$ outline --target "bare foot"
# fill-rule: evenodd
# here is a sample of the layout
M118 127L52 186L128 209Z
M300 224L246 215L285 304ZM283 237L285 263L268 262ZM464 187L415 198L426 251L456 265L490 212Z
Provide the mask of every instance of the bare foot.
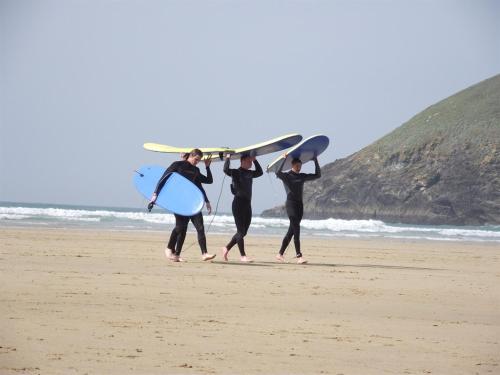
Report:
M170 259L171 261L176 262L184 262L186 261L179 256L175 255L173 255Z
M240 259L241 262L250 263L254 261L246 256L242 256Z
M277 261L281 262L285 262L285 259L283 255L279 254L277 255L276 256Z
M168 259L172 260L173 255L173 251L171 249L167 247L166 249L165 247L165 255L167 258Z
M223 258L227 263L228 259L228 256L229 250L225 247L223 248L222 249L222 254Z
M208 261L213 259L217 256L215 254L211 254L205 253L204 255L203 253L202 260L204 261Z
M308 261L303 258L304 257L299 257L297 260L297 264L306 264Z

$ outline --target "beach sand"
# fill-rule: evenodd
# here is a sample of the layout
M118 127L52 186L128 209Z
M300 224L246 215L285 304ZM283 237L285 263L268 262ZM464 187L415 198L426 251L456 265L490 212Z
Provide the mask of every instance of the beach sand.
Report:
M173 263L166 260L163 251L168 232L138 232L16 228L1 227L0 232L0 374L432 374L500 374L500 248L499 244L373 239L302 238L303 252L310 262L307 266L294 264L293 246L287 251L288 263L278 264L273 261L282 238L246 236L247 253L257 261L252 264L239 264L237 247L231 251L229 264L221 261L220 250L230 236L208 235L209 250L218 252L214 263L202 263L197 243L182 253L187 263ZM196 242L192 232L186 240L186 247Z

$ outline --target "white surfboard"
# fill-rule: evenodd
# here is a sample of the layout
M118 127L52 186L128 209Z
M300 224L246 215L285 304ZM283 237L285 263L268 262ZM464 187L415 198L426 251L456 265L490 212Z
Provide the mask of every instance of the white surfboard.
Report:
M298 158L304 164L321 154L329 146L329 138L324 135L314 135L304 140L293 147L286 151L286 159L284 164L282 170L287 170L291 169L291 163L294 158ZM266 171L269 172L277 172L282 163L285 156L283 154L267 166Z
M298 134L294 133L279 137L253 145L240 148L221 147L217 148L199 148L204 154L203 159L211 158L214 161L223 161L226 154L231 154L231 159L240 159L242 155L258 156L280 151L292 147L302 140L302 136ZM143 146L146 150L165 153L189 153L193 148L185 147L178 147L153 143L145 143Z
M298 134L293 133L279 137L253 145L240 148L235 148L233 153L231 153L231 160L240 159L243 155L255 156L259 156L287 149L295 145L302 140L302 136ZM214 159L216 161L220 159Z

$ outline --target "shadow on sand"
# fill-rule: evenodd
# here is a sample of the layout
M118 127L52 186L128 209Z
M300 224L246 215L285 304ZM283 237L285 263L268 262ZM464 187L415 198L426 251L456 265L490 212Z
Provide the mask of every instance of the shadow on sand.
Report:
M403 270L426 271L443 271L444 269L421 267L398 266L396 265L368 264L346 264L324 263L319 263L309 262L306 264L298 264L294 262L280 263L276 262L260 261L256 261L249 263L245 263L237 261L231 261L227 262L221 261L214 261L211 263L223 265L234 266L273 267L291 266L302 267L319 267L342 268L350 267L351 268L375 268L388 269Z

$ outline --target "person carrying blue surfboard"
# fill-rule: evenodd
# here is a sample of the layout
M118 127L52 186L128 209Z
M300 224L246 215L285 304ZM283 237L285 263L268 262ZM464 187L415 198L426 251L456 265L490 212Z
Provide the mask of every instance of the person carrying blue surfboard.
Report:
M230 241L222 250L222 254L225 261L228 261L228 254L232 247L237 243L240 253L242 262L252 262L252 260L246 256L244 245L244 238L248 231L251 222L252 216L251 200L252 196L252 185L253 179L262 176L263 172L262 168L254 156L244 155L240 158L240 169L230 169L230 159L231 155L227 153L223 170L226 175L232 177L231 190L234 196L232 204L232 211L237 229L237 231ZM255 165L255 170L250 170L252 163Z
M275 176L282 180L284 185L287 196L285 205L287 214L290 221L288 231L283 239L282 244L276 259L281 262L285 262L284 253L293 236L296 253L297 263L301 264L308 263L303 257L301 252L300 235L300 225L303 215L303 187L305 182L317 179L321 177L321 172L317 157L312 158L315 164L315 174L300 173L302 165L301 160L296 158L292 159L292 168L288 173L282 172L286 159L286 155Z
M203 183L210 184L214 182L210 168L210 158L205 161L207 176L202 175L197 165L203 157L203 152L198 149L193 149L184 160L177 161L171 164L160 179L155 189L151 198L150 205L154 204L161 190L172 172L176 172L194 183L203 193L206 205L209 213L211 212L211 206L205 191L201 184ZM216 254L208 254L203 221L203 214L200 212L192 216L185 216L174 213L176 221L175 227L172 232L166 250L166 254L169 259L175 262L179 262L184 260L180 256L185 238L189 221L191 220L195 226L198 234L198 240L202 254L202 259L205 261L215 258Z

